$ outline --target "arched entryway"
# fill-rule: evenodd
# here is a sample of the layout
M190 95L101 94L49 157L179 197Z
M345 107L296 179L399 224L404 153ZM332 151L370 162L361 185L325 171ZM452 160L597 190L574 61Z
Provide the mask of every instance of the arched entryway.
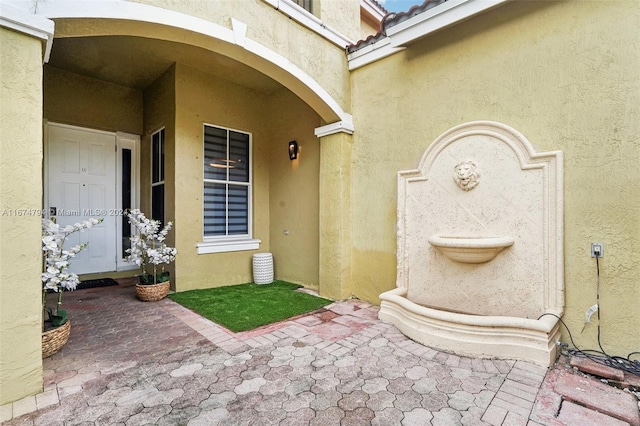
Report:
M334 157L349 158L352 119L323 87L291 60L248 38L245 24L232 18L230 29L192 16L139 4L119 2L115 9L110 1L97 3L89 10L73 8L66 1L46 5L38 12L56 21L56 32L49 62L45 67L44 118L52 122L103 131L140 135L139 170L130 203L149 212L154 210L154 190L162 184L164 219L177 221L173 242L181 253L173 270L177 290L245 282L251 278L249 257L257 251L274 251L279 277L317 287L323 281L331 284L324 293L337 298L343 295L348 276L329 277L320 270L323 258L343 264L348 261L348 222L335 218L348 212L349 197L343 171L349 168L348 161L334 162ZM233 236L228 239L207 236L202 216L207 207L207 166L202 144L208 144L208 129L245 135L251 146L251 168L245 196L249 231L241 238ZM162 131L163 149L163 175L159 180L154 172L154 138ZM293 162L280 152L291 139L301 146L301 157ZM329 202L336 197L339 201L331 215L322 214L319 201ZM328 142L320 150L319 138ZM117 245L122 243L121 235L116 235Z

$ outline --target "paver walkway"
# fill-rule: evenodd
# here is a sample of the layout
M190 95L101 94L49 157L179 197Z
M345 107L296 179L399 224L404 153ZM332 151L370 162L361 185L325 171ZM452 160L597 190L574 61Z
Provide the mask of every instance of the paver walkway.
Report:
M377 320L377 307L355 300L335 303L311 314L249 332L234 334L167 299L152 303L138 302L133 287L121 286L84 290L65 294L65 306L72 315L72 331L70 341L60 353L44 360L45 393L2 407L2 419L6 425L114 424L263 425L536 425L545 416L535 417L534 402L548 369L523 362L473 359L440 352L411 341L392 326Z

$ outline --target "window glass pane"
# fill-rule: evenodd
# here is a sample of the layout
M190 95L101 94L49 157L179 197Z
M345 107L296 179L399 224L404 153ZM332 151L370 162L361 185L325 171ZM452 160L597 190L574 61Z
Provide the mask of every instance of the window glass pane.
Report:
M131 200L132 190L131 182L132 170L131 149L122 149L122 168L121 166L122 174L122 197L121 201L122 209L126 211L132 208ZM123 218L122 235L122 253L125 253L126 250L130 248L131 227L126 219Z
M204 145L204 179L227 180L227 172L229 164L227 154L227 130L208 126L205 126Z
M294 2L306 10L312 13L313 13L312 8L312 0L293 0Z
M160 171L159 162L161 157L160 154L160 131L152 135L152 183L160 182Z
M164 181L164 137L165 133L164 129L152 134L152 183Z
M132 171L132 151L129 149L122 149L122 201L122 209L129 209L132 207L131 205L132 181L131 183Z
M164 184L152 186L152 219L158 220L163 224L164 218Z
M163 128L160 132L160 136L159 137L160 141L159 143L160 147L159 148L160 156L159 160L160 164L159 166L160 170L159 177L159 181L164 181L165 175L165 132Z
M250 134L204 125L204 132L204 205L204 236L249 235L249 224L250 168Z
M226 184L204 182L204 236L212 236L227 235L226 230Z
M228 191L228 235L248 234L248 189L246 186L232 185L230 183Z
M249 158L249 135L247 134L230 131L229 134L229 152L230 166L233 166L229 170L229 181L248 182L249 180L249 170L248 166Z

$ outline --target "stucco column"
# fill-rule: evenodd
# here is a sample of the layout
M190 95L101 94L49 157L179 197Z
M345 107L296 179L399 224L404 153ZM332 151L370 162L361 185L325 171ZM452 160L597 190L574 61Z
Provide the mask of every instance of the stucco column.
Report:
M351 187L351 170L352 138L351 134L341 132L323 136L320 141L320 209L319 220L320 224L319 291L321 295L335 299L344 299L350 297L352 293L351 284L351 232L352 228Z
M42 104L43 100L42 77L43 49L47 46L46 41L53 30L53 21L37 20L3 5L0 14L0 160L0 277L0 381L0 405L11 402L42 391L43 382L41 341L42 323L42 284L40 275L42 266L41 230L43 137L42 132Z
M42 322L41 297L42 282L40 278L42 253L41 240L42 170L42 47L38 39L0 27L0 73L2 80L0 91L0 229L2 235L0 242L0 309L0 405L42 391L41 327Z

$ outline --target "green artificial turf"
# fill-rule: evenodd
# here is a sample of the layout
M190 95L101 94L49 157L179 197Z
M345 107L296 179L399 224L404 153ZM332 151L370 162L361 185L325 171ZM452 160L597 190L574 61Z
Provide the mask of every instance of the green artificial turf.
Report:
M221 325L234 332L246 331L315 310L332 303L331 300L296 291L301 286L283 281L275 281L270 284L256 284L252 283L207 289L186 291L169 295L172 300Z

